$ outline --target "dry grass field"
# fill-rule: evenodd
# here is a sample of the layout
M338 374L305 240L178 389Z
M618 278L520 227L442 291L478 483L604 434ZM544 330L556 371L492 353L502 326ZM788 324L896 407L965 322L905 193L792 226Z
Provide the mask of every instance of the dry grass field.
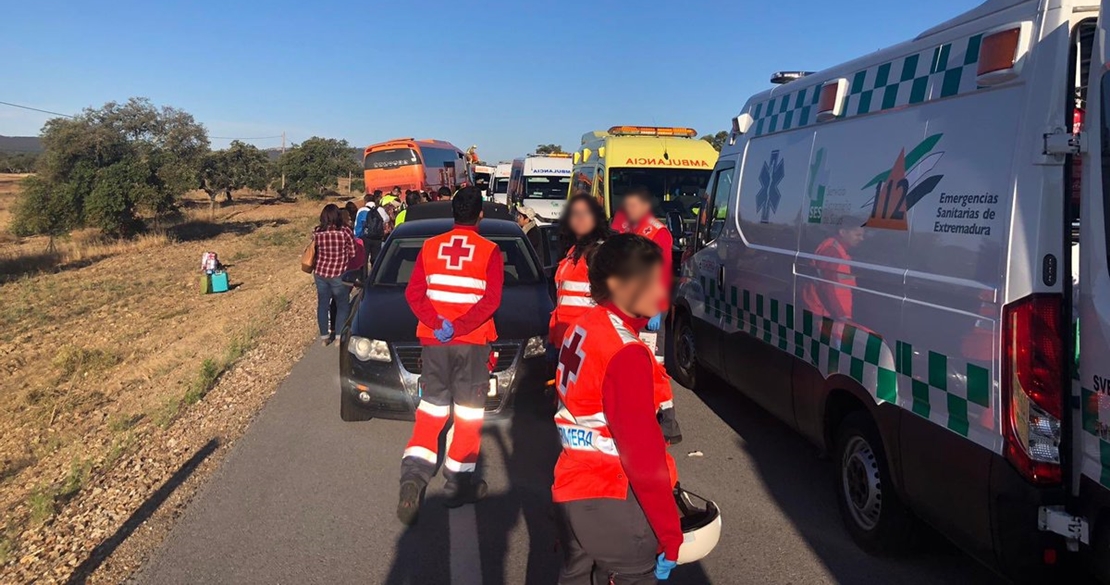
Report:
M184 220L157 233L126 241L108 241L88 232L52 242L42 237L18 239L7 231L21 176L0 175L0 519L0 581L23 581L14 576L16 566L32 566L50 552L30 549L29 542L40 542L61 511L81 498L89 484L110 489L98 480L118 474L117 466L153 440L172 441L176 425L261 342L286 343L299 352L315 335L310 326L276 341L266 334L291 311L309 315L311 279L300 271L298 259L320 205L313 202L281 203L264 196L241 194L234 203L211 212L203 195L186 200ZM204 251L216 251L228 268L233 291L205 296L199 293L199 261Z

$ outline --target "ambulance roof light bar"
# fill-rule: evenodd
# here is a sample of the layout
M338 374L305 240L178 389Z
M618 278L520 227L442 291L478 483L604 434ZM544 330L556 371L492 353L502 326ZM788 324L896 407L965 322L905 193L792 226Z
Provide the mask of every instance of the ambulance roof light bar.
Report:
M638 126L613 126L608 131L609 134L615 136L666 136L695 138L697 134L696 130L692 128L680 127L660 127Z
M561 153L547 153L545 154L533 153L526 155L527 158L538 157L561 158L571 158L573 154L569 153L559 152Z
M812 74L814 73L810 71L781 71L771 74L770 82L775 85L780 85L788 83Z

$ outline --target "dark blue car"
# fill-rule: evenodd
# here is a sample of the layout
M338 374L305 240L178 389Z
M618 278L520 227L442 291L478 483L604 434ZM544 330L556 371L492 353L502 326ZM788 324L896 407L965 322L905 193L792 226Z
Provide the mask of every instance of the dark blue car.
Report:
M407 303L404 293L423 242L429 237L449 231L453 226L452 219L410 219L400 226L388 238L362 292L355 300L357 307L341 336L341 418L347 422L375 418L412 420L419 400L419 377L421 373L421 348L416 336L417 320ZM487 414L499 414L509 410L518 392L542 393L545 383L551 376L551 369L544 356L550 314L553 308L547 270L519 227L508 219L489 219L489 214L479 223L479 234L500 246L505 268L502 303L494 318L499 339L491 345L496 354L486 406Z

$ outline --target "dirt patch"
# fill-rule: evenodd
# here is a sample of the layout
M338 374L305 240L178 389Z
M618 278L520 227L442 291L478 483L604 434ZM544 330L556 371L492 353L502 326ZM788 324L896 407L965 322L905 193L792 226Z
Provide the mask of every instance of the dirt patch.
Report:
M69 261L0 280L0 434L0 582L65 582L74 572L91 573L93 582L118 582L138 566L148 549L158 543L196 485L240 434L314 336L314 309L310 278L299 270L299 256L320 206L316 202L274 204L273 198L242 196L210 216L205 200L190 202L187 220L146 241L75 243ZM233 291L219 295L200 295L198 270L201 253L215 250L228 268ZM0 258L18 258L48 243L43 237L0 242ZM181 467L215 438L219 445L190 466ZM0 214L12 196L0 191Z

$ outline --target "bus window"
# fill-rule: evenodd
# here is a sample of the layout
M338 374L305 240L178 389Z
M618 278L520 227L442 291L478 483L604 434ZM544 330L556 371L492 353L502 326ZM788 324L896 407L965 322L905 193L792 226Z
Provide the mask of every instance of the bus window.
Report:
M364 163L364 168L368 170L375 169L387 169L405 166L418 165L421 161L416 151L409 148L397 148L371 152L366 157Z

